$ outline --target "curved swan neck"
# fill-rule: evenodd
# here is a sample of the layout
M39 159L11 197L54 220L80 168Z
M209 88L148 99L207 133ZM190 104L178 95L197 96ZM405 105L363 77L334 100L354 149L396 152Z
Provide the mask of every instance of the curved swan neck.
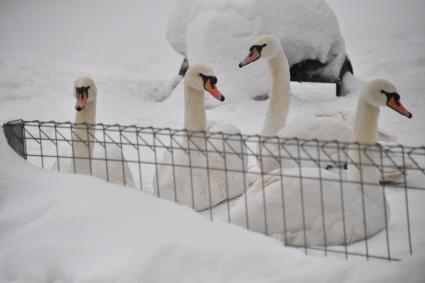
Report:
M379 164L376 153L373 149L369 150L367 146L363 146L362 144L375 144L376 142L378 117L379 117L379 108L378 108L367 103L364 93L362 93L359 98L355 118L353 129L353 140L360 143L358 149L357 147L350 150L350 158L355 162L361 164L361 170L357 167L353 165L349 165L348 177L352 180L378 184L379 182L379 172L371 165L375 163ZM365 193L370 196L375 195L378 193L373 187L365 186Z
M290 94L290 74L288 60L282 48L278 54L278 55L268 61L271 78L270 98L269 101L265 120L261 134L264 135L277 135L281 129L285 126L288 113Z
M359 100L357 107L353 129L353 137L356 142L363 143L372 144L376 143L377 130L377 126L379 114L379 108L378 108L367 103L363 95L360 95Z
M185 101L184 124L184 128L191 131L205 131L207 125L206 120L206 116L204 104L204 97L202 92L198 90L192 88L185 85Z

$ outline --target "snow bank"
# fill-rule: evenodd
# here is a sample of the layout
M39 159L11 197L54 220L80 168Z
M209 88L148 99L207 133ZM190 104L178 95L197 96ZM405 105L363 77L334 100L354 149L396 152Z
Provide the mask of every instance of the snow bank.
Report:
M338 76L340 68L346 56L344 41L340 33L337 18L327 4L322 0L305 0L301 1L283 0L272 0L268 1L254 0L245 1L237 0L214 0L200 1L187 0L177 1L168 23L167 38L175 50L188 58L189 63L207 63L211 65L221 79L223 91L231 93L230 99L235 101L247 95L251 97L266 94L268 90L267 71L263 64L256 64L243 70L239 70L238 64L248 52L249 48L258 35L272 33L280 39L291 65L307 59L315 59L328 64L324 71L325 76L334 77Z
M0 281L5 282L244 282L310 282L314 281L333 282L386 282L420 282L425 277L423 266L425 255L422 245L416 255L400 263L390 264L379 261L366 262L353 259L349 261L334 256L324 257L305 256L301 250L283 248L279 242L261 235L248 232L235 226L210 222L188 208L176 205L133 190L127 190L91 177L59 174L36 168L21 159L8 147L2 134L0 138Z

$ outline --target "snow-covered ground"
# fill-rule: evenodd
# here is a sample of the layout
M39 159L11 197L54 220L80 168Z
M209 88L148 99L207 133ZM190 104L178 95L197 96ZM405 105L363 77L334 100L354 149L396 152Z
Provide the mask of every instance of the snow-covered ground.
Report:
M8 151L0 137L0 281L29 282L218 282L309 282L313 281L332 282L422 282L425 277L425 240L421 235L423 218L416 218L416 238L414 255L400 263L366 262L353 259L347 262L338 257L304 256L303 251L282 248L278 242L233 226L209 222L188 209L176 206L140 193L121 189L87 177L60 175L34 168ZM176 127L181 128L183 120L183 96L177 91L164 103L155 102L156 97L168 92L182 59L169 45L165 37L168 16L173 4L172 0L150 1L127 0L114 3L101 1L1 0L0 5L0 122L14 119L73 120L74 100L71 94L74 79L81 74L91 74L98 86L98 105L97 118L98 122ZM404 104L413 114L413 119L408 120L387 110L381 112L380 127L394 134L402 144L425 145L425 21L422 14L425 8L424 0L363 0L355 1L327 0L340 22L341 30L356 76L365 80L382 77L391 80L398 88ZM334 85L294 84L289 119L317 111L353 111L357 99L355 93L343 98L335 98ZM245 133L258 133L262 124L267 102L252 101L248 96L239 102L226 103L207 112L208 118L237 125ZM419 198L413 198L413 206L422 204ZM225 96L233 94L221 88Z
M282 247L281 243L256 233L248 233L243 229L233 225L210 222L187 207L178 206L134 190L129 190L86 176L59 174L36 168L20 158L8 147L3 136L0 139L0 155L2 159L0 166L0 282L7 282L401 282L423 282L424 275L425 241L416 244L414 255L397 264L374 260L367 262L361 258L353 258L347 261L340 257L307 256L300 250ZM420 207L424 200L414 197L411 206ZM414 222L424 222L423 214L416 214Z

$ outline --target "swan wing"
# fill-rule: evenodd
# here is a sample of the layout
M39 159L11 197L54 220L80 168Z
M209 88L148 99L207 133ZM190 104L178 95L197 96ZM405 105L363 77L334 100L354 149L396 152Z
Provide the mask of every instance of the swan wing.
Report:
M344 119L340 118L332 117L303 117L292 122L285 126L280 133L279 136L286 138L295 138L306 140L317 139L326 141L337 140L341 142L348 142L352 141L352 135L351 128L348 123L346 123Z

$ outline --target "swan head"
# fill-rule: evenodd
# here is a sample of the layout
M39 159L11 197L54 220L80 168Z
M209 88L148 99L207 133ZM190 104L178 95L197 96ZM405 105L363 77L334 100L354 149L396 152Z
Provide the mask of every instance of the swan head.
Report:
M275 36L271 35L263 35L258 37L252 46L250 47L248 56L239 63L240 68L249 64L256 61L261 58L262 59L269 60L274 58L282 51L282 47L280 42Z
M218 100L223 101L225 100L225 98L218 89L216 85L217 83L217 78L214 73L212 69L208 65L204 64L197 64L190 66L185 75L184 82L185 86L199 91L202 93L205 91L209 92L212 96Z
M362 94L367 103L378 108L382 106L386 106L407 117L412 119L412 113L405 108L400 101L400 96L395 86L391 83L385 80L379 80L373 80L368 83L366 87L366 91Z
M97 91L96 88L94 81L89 77L80 77L75 80L74 85L74 96L76 99L75 109L76 111L80 111L84 110L87 104L91 102L96 100Z

